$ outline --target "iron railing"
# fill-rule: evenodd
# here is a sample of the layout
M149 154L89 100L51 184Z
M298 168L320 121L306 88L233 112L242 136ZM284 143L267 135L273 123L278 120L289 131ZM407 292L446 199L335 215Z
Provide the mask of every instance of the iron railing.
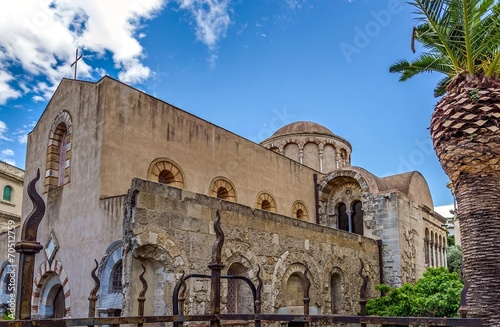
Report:
M368 316L366 312L366 278L363 274L364 265L362 261L359 274L363 282L360 291L360 315L309 315L309 292L310 282L307 265L304 275L305 283L303 290L303 314L261 314L261 300L262 280L260 276L260 266L256 276L257 286L249 278L242 276L222 276L221 272L224 266L221 259L222 248L224 241L224 234L220 225L220 215L217 210L214 226L216 237L212 250L212 260L208 265L211 275L193 274L183 275L177 283L172 293L173 315L151 316L144 316L144 304L147 300L145 296L148 285L143 276L146 270L145 266L139 277L142 284L142 289L139 294L137 316L119 317L95 317L96 313L97 293L100 287L100 281L95 273L98 268L98 262L91 274L95 284L89 295L89 309L87 318L69 318L31 319L31 297L33 284L34 264L34 255L40 251L42 247L36 240L38 226L45 212L45 205L41 197L36 191L35 184L39 178L39 170L36 177L28 184L28 194L33 203L34 208L23 224L21 234L21 241L16 244L16 251L20 253L16 305L16 320L6 320L0 321L0 327L55 327L78 326L114 325L135 325L141 327L145 324L170 323L175 327L181 327L186 323L194 322L199 323L209 323L211 327L220 327L222 322L238 324L253 322L255 327L260 327L263 322L271 323L276 322L287 323L291 326L309 327L311 325L356 324L363 327L369 324L381 324L401 326L482 326L481 318L467 318L467 309L466 300L467 282L464 288L461 299L460 318L418 317L390 317ZM236 279L244 281L250 289L253 297L253 314L221 314L220 310L221 298L221 279ZM202 315L184 315L186 282L192 278L210 279L210 313Z

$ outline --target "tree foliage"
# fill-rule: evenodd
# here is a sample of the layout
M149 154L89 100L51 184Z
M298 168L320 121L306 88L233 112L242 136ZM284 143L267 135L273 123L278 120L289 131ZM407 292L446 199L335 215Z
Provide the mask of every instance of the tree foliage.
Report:
M455 235L447 235L447 246L450 247L455 245Z
M461 247L456 245L452 245L447 248L447 262L448 270L451 272L455 272L459 273L460 270L462 265L462 252Z
M451 273L444 267L437 268L428 268L422 277L414 284L405 284L401 287L397 288L391 288L384 284L376 286L378 291L385 291L386 295L369 301L367 305L368 314L372 315L387 316L398 316L402 317L406 316L421 317L429 316L444 317L456 317L460 304L460 297L463 286L463 284L456 272Z

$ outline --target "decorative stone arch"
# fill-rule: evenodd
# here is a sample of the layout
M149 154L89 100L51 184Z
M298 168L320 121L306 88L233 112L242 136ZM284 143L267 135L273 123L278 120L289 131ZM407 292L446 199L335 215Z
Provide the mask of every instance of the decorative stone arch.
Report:
M179 188L184 188L185 182L184 174L181 169L180 166L170 159L161 157L163 158L158 158L152 161L148 169L148 179L157 182L165 184Z
M173 239L170 235L162 235L162 231L148 230L136 236L136 247L134 250L134 255L140 256L137 253L139 248L149 245L153 245L158 247L167 252L171 259L174 264L173 271L180 273L183 271L189 271L189 262L188 257L182 248L182 247L177 244L182 244L177 240Z
M149 286L145 296L148 300L145 304L145 315L164 315L172 311L171 295L176 283L181 277L183 273L190 271L188 258L179 244L182 244L177 240L173 239L170 235L166 235L158 230L148 230L136 236L134 247L131 253L127 254L125 260L124 269L130 278L125 280L124 289L127 298L136 298L142 288L139 279L142 269L141 265L144 265L146 269L144 277L147 281ZM125 311L133 309L125 307Z
M239 241L230 239L225 241L224 250L222 254L222 260L226 266L224 273L227 273L227 269L232 263L236 262L240 262L249 267L249 278L253 278L256 276L259 265L259 260L253 251L252 246L246 243ZM261 275L263 272L261 270Z
M243 281L230 279L232 280L227 280L227 285L226 283L222 290L223 296L223 306L225 303L226 311L229 313L253 313L253 298L251 290L247 284ZM230 257L225 260L225 275L235 275L247 277L251 279L255 279L258 268L256 261L255 264L239 251L233 253ZM255 255L250 253L254 261L256 260ZM242 269L232 270L235 268L244 268ZM237 247L239 242L232 242L237 244ZM246 248L244 252L249 252Z
M271 283L272 294L271 299L271 306L276 309L285 306L286 288L286 283L290 275L291 275L295 272L300 272L304 275L306 264L309 269L308 277L311 283L310 288L310 305L321 307L324 301L321 297L320 288L321 270L310 254L305 253L293 252L287 251L281 255L274 268Z
M278 142L274 141L264 146L268 149L274 152L282 154L283 152L284 142Z
M219 198L224 200L232 202L236 202L237 196L234 186L230 180L224 177L218 176L212 180L209 191L209 195L213 197Z
M292 206L292 217L295 218L307 221L308 219L308 211L306 206L302 201L298 200L299 201L295 201Z
M289 158L298 162L300 162L301 158L301 154L303 150L303 143L298 139L292 138L290 138L283 141L283 150L282 154Z
M335 186L338 185L335 181L337 178L346 177L350 177L356 180L360 187L363 193L369 192L373 194L379 194L379 188L375 179L375 177L368 172L361 168L355 167L347 167L349 168L340 169L332 172L327 175L323 178L319 184L319 201L325 202L328 201L330 195Z
M47 189L64 185L70 182L71 168L71 157L73 133L73 126L71 117L68 111L60 111L56 117L51 127L48 138L48 143L46 161L46 167L45 180L44 184Z
M306 138L306 139L302 141L305 146L308 143L314 143L319 146L322 142L320 139L313 137L310 137Z
M50 286L54 286L58 281L62 287L65 300L65 317L71 317L71 292L67 274L63 267L62 263L57 260L53 260L52 263L46 261L40 265L34 279L34 287L32 295L32 316L44 317L47 300L51 290Z
M344 313L345 307L345 286L344 288L345 281L344 274L342 270L338 267L334 267L334 268L330 270L329 277L329 284L330 296L328 297L330 301L329 309L331 314L337 314Z
M284 140L284 143L285 145L293 143L297 144L299 147L299 149L301 145L299 145L303 142L297 138L288 138Z
M276 202L274 198L270 193L265 191L261 191L257 196L256 201L256 207L259 209L268 211L272 212L276 212Z
M116 266L123 263L123 240L119 239L112 243L106 250L105 254L99 263L98 276L101 282L101 286L98 293L99 305L100 311L104 312L109 316L119 315L122 306L123 292L115 292L111 289L113 278L113 273L115 272Z

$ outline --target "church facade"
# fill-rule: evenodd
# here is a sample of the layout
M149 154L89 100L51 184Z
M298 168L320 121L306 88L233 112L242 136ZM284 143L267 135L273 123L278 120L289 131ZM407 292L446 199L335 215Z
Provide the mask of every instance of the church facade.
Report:
M149 287L146 295L145 314L172 314L172 288L183 273L206 273L215 234L211 226L217 209L221 212L222 227L226 235L223 254L224 274L243 275L255 281L258 270L264 282L262 311L268 313L300 313L306 268L311 282L311 312L353 314L359 310L360 268L368 279L368 296L378 296L373 286L382 282L395 286L414 281L421 276L427 267L445 265L446 230L444 218L433 212L433 204L427 184L419 172L411 172L380 178L360 167L351 166L352 147L348 141L321 125L309 122L297 122L285 126L259 145L171 105L108 77L96 82L63 80L28 139L26 180L34 179L38 168L44 178L36 187L48 206L39 228L38 239L45 249L37 255L32 298L32 316L37 317L87 316L89 292L94 285L89 273L94 267L94 259L98 261L101 286L98 296L99 315L135 314L136 299L142 286L138 279L144 264ZM228 282L222 285L223 312L236 313L252 312L249 291L236 282ZM209 285L202 281L194 281L188 285L187 313L207 312ZM31 202L24 196L22 220L31 210Z

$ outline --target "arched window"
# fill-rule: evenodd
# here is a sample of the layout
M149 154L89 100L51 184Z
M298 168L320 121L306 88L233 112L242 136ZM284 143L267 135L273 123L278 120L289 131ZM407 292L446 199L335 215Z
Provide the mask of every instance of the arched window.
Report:
M286 288L286 306L301 306L305 303L303 302L304 296L304 284L305 280L303 274L300 272L295 272L290 275L287 281Z
M333 273L331 277L331 313L334 314L339 314L341 311L343 307L343 290L342 279L339 273Z
M348 158L346 157L348 157L347 152L345 149L341 149L340 151L341 163L341 167L343 167L347 166L347 162Z
M360 201L355 201L352 206L353 229L353 231L351 232L358 234L363 235L363 217L362 202Z
M100 309L106 311L110 316L113 315L115 316L120 314L121 305L123 298L122 276L123 274L122 260L123 254L123 240L117 240L110 245L106 250L104 256L101 260L99 267L98 276L101 281L101 287L98 294L98 302L97 304Z
M265 192L262 192L258 194L256 202L256 207L260 209L272 212L276 212L276 204L273 196L269 193Z
M308 212L306 206L300 201L296 201L293 205L293 209L292 207L293 212L292 217L295 218L303 220L307 220L308 218Z
M229 279L228 284L227 307L228 313L248 313L252 312L252 305L251 305L253 297L248 286L244 281L236 279ZM247 268L240 263L233 263L228 270L228 275L237 276L247 276Z
M165 158L160 158L155 160L150 164L148 172L149 179L153 181L172 186L180 188L184 188L184 176L177 164L170 160Z
M45 182L46 187L55 187L70 183L71 163L72 133L72 121L68 111L63 111L58 114L53 123L49 135L49 141L47 151Z
M120 293L123 291L122 280L122 260L118 260L120 261L116 262L112 269L110 276L109 287L109 293Z
M349 225L348 218L349 220L346 210L346 205L343 203L339 203L337 206L338 224L338 228L345 231L349 231Z
M12 197L13 190L11 186L7 185L8 186L5 186L3 190L3 194L2 199L9 202L11 201Z
M38 308L38 313L41 318L60 318L65 317L67 312L66 307L66 301L65 292L60 279L56 272L52 271L49 271L42 276L41 283L43 283L41 286L41 291L39 296L40 302Z
M65 126L61 126L61 132L63 132L61 139L59 151L58 176L58 186L60 186L64 184L65 172L66 156L67 150L67 131L65 128Z
M227 201L236 202L236 193L234 187L230 181L224 178L220 177L214 179L211 184L209 192L210 196L219 198Z

